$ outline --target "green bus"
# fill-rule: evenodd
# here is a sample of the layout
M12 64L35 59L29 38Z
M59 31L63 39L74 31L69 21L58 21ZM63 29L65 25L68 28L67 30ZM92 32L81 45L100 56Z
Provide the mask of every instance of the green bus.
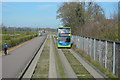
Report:
M59 27L58 30L58 48L71 48L71 28L69 27Z

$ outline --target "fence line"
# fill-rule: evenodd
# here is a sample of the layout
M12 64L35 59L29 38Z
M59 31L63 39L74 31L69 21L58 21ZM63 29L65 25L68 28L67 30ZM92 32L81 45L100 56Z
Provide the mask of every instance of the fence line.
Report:
M105 67L105 68L110 70L111 72L112 70L112 73L117 75L120 76L120 42L116 42L104 40L96 39L88 37L78 36L72 36L73 44L75 44L78 49L79 47L79 49L84 51L85 53L89 55L96 61L97 61Z

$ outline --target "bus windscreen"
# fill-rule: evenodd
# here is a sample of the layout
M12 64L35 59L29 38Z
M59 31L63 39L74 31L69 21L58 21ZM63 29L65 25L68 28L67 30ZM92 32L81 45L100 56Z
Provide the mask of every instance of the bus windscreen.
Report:
M70 36L70 28L59 28L58 31L59 37L61 37L66 36L64 37L69 36Z

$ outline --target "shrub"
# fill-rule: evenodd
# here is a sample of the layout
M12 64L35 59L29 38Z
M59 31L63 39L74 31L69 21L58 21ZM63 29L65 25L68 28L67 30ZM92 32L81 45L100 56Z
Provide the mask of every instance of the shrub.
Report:
M7 43L8 47L9 48L17 45L25 41L32 39L33 37L37 37L36 33L35 35L25 35L23 34L18 37L11 37L8 35L4 35L3 38L2 43L1 41L2 46L1 44L0 48L3 49L3 46L5 42Z
M2 35L2 40L10 40L11 39L10 35Z

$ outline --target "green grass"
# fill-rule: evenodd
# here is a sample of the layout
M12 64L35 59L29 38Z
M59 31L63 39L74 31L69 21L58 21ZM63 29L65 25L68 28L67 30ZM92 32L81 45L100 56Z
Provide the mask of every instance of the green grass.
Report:
M49 68L49 53L50 43L49 39L48 39L43 50L41 55L39 59L35 70L33 74L32 78L48 78Z
M5 34L23 34L27 35L36 34L35 32L25 31L3 31L0 33Z
M65 73L61 60L59 56L58 49L57 51L57 47L54 41L53 40L53 45L55 54L56 63L58 68L59 76L61 78L66 78L67 75ZM51 38L53 39L53 37Z
M2 32L1 38L2 40L0 43L1 44L0 49L3 49L3 44L6 42L8 44L8 48L15 46L21 43L31 39L38 36L36 35L38 34L31 32L24 32L26 31L22 32L13 32L7 31L5 32L6 31Z
M98 61L94 61L93 58L92 58L83 51L80 50L74 45L71 47L79 54L92 64L98 69L106 75L107 77L112 79L113 78L118 78L116 75L112 74L112 72L107 69L104 68Z
M64 53L69 62L72 67L78 78L91 78L92 79L93 78L90 74L83 66L72 54L69 50L62 50Z

